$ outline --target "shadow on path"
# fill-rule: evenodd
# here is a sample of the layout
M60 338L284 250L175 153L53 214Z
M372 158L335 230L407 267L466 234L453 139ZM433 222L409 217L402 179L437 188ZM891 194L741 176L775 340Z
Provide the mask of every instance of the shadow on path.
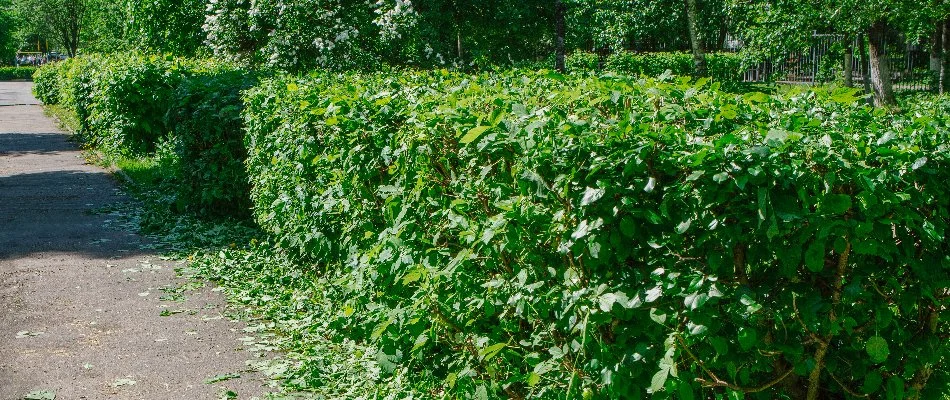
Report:
M119 224L120 213L111 210L120 200L116 189L111 184L111 179L103 172L73 171L67 170L0 176L0 255L0 260L18 258L35 253L58 252L78 253L93 258L105 259L118 254L125 256L139 254L140 237L113 227Z

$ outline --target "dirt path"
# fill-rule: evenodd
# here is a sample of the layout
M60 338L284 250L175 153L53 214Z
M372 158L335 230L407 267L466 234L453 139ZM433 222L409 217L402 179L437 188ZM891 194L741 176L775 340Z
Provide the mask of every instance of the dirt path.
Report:
M177 264L142 250L143 239L117 225L117 213L107 211L110 206L127 201L106 172L84 162L79 152L36 105L36 101L29 93L30 83L0 83L0 400L22 399L31 392L52 391L60 399L218 399L225 390L235 391L243 400L263 393L261 378L243 371L250 354L240 349L241 326L222 317L224 299L207 288L188 294L186 300L179 299L169 290L186 282L174 276ZM238 372L243 377L210 384L204 383L209 377Z

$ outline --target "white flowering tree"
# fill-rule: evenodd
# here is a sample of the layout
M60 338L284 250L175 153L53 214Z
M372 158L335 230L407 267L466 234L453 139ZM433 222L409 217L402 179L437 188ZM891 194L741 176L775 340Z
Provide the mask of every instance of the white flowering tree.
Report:
M370 66L376 62L379 51L390 47L389 43L400 40L404 35L404 31L413 25L415 20L413 6L409 0L380 0L376 2L345 0L209 0L204 28L208 44L215 55L236 61L264 64L271 67L290 70L314 67L339 69Z

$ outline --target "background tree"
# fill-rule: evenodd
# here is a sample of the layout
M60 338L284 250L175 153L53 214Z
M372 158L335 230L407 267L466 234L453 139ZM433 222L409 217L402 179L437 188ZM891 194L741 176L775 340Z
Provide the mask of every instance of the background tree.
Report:
M32 34L47 38L57 46L61 48L71 57L76 55L80 46L80 39L89 21L89 13L91 0L17 0L14 4L18 20L21 24L21 35L27 36Z
M707 75L704 46L699 35L698 23L699 13L696 0L686 0L686 9L688 29L691 49L694 61L694 71L696 75L701 76Z
M17 49L16 30L17 31L16 23L9 0L0 0L0 65L10 64Z
M205 37L202 26L205 21L205 12L207 5L206 0L126 0L127 19L127 40L140 48L151 51L172 53L182 55L193 55L201 49L205 41Z

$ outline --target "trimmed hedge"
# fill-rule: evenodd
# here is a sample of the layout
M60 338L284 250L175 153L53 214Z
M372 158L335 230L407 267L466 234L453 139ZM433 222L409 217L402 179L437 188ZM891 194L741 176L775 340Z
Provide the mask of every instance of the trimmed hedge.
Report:
M569 55L566 60L566 65L569 71L585 71L594 72L604 70L626 75L658 77L668 70L675 75L689 76L694 74L693 55L689 53L638 53L626 52L614 53L602 58L596 54L584 52L576 52ZM708 71L711 78L717 81L730 83L741 82L743 78L744 57L734 53L708 53L706 57Z
M322 75L268 80L247 95L248 165L256 217L304 271L322 277L315 284L336 303L337 315L321 315L319 325L334 327L341 336L377 344L383 375L401 367L440 381L448 397L585 398L758 398L803 397L810 384L830 398L850 391L895 399L916 393L931 399L948 387L946 342L950 252L947 235L950 186L946 102L905 117L860 106L854 91L806 91L780 95L724 93L706 81L579 77L518 71L470 76L437 71L378 75Z
M243 70L211 61L191 60L169 57L133 54L117 56L82 56L42 68L36 73L34 91L38 98L46 104L58 104L75 113L79 122L78 136L89 145L113 156L132 157L152 156L161 142L172 142L177 166L175 176L166 177L175 184L178 208L209 216L247 216L249 204L247 180L243 165L246 153L243 147L242 109L241 91L254 85L256 78Z
M15 80L27 80L31 79L34 73L37 69L36 67L28 66L21 67L0 67L0 81Z
M205 70L195 72L183 79L175 92L174 101L165 122L169 127L175 140L180 172L179 202L183 207L202 215L248 217L250 213L249 184L244 164L247 152L244 145L243 113L244 107L242 92L256 85L257 81L255 76L245 71L226 66L212 66Z

